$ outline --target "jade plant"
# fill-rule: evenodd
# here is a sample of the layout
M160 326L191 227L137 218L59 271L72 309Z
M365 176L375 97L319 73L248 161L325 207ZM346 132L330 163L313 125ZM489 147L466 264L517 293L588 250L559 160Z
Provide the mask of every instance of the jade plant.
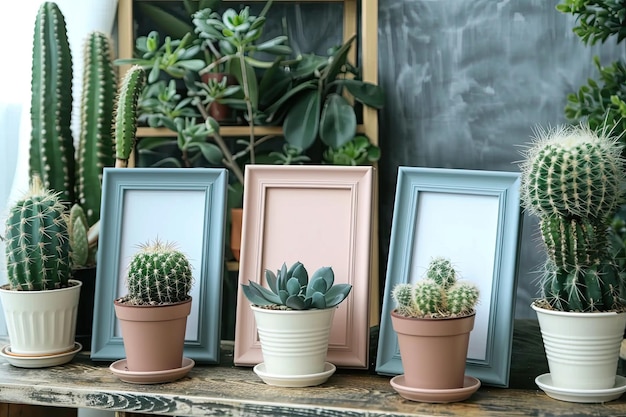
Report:
M522 204L529 213L539 218L541 234L547 255L541 278L541 297L551 308L564 311L607 311L625 306L622 293L624 285L624 277L616 261L611 243L612 235L611 220L623 202L626 166L621 154L622 148L616 137L612 137L608 131L594 131L587 123L571 126L561 126L548 130L538 129L532 143L524 152L525 158L520 165L522 174L521 191Z
M392 297L397 305L396 310L398 314L406 317L423 318L454 317L470 315L474 312L479 299L479 290L476 285L468 281L459 280L459 276L451 261L447 258L438 256L433 258L429 263L424 278L413 283L402 283L395 286L392 292Z
M10 289L24 291L37 291L55 289L66 287L71 273L71 260L67 219L67 208L63 203L59 192L54 192L44 187L41 180L38 176L33 176L28 192L11 207L5 225L5 244L7 272Z
M334 273L331 267L322 267L315 271L309 280L308 272L302 263L297 262L288 268L285 262L275 275L272 270L265 270L265 278L269 287L269 290L251 280L248 285L242 284L243 293L252 304L263 308L300 310L333 308L346 299L352 288L352 284L334 284Z
M133 305L162 305L183 302L189 299L193 281L192 267L186 255L178 249L174 243L161 240L157 239L139 245L139 249L133 256L128 267L127 280L128 293L121 301Z

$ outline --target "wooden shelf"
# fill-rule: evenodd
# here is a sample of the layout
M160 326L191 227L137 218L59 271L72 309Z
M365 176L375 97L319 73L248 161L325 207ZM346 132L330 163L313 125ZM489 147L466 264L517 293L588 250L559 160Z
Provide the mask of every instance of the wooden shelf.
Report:
M166 128L161 128L139 127L137 130L137 138L150 137L170 137L175 136L176 133ZM236 137L247 136L251 133L249 127L245 126L220 126L220 134L224 137ZM281 126L255 126L254 133L255 131L255 136L281 136L283 131ZM357 125L357 133L364 133L365 129L365 125Z

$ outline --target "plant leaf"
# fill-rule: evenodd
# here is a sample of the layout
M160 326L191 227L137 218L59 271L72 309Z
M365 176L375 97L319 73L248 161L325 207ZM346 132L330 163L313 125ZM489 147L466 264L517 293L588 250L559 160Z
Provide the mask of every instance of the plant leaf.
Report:
M351 79L336 80L341 85L345 86L349 93L358 101L366 105L380 110L384 105L385 99L383 90L380 86L367 82Z
M337 284L332 287L325 295L326 302L327 308L333 307L337 305L343 301L349 294L352 288L352 284Z
M323 294L319 292L314 292L311 298L311 306L314 308L323 309L327 308L327 303L325 298Z
M306 150L313 144L318 134L320 120L320 94L318 90L313 90L305 92L287 114L283 124L283 128L285 139L291 146Z
M351 140L356 133L356 116L352 107L345 98L338 94L332 93L326 99L320 120L319 132L322 142L331 147L336 149L342 146Z

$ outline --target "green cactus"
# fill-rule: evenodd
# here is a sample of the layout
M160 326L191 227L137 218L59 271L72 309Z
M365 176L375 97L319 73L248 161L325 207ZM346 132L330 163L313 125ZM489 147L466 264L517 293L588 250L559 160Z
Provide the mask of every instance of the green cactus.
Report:
M95 31L88 34L84 49L84 59L83 86L81 97L81 113L80 134L76 166L77 171L76 186L77 201L85 211L88 227L93 225L100 219L100 212L102 189L102 179L103 167L114 166L114 146L111 128L114 110L114 96L117 86L116 74L113 64L112 50L110 37L103 33Z
M429 263L422 280L417 281L413 284L402 283L395 286L391 294L396 304L396 312L402 316L419 318L430 317L438 317L461 316L472 314L479 300L479 290L473 283L465 281L458 281L458 275L449 259L439 256L432 259Z
M41 177L44 187L59 192L62 200L70 204L75 201L75 174L74 145L71 129L72 95L72 60L64 17L57 5L53 2L44 2L39 7L35 23L32 56L31 134L29 164L30 175Z
M617 139L607 136L605 132L594 132L586 125L560 127L547 131L540 130L532 145L524 152L526 158L521 165L522 175L522 205L531 213L539 217L542 238L548 255L541 280L541 296L554 308L565 311L608 311L624 304L620 293L624 283L611 250L610 222L623 201L626 164L621 156L622 147L618 144Z
M128 300L131 304L142 305L154 305L175 303L187 300L193 284L192 266L185 254L178 250L173 243L156 240L140 245L138 252L134 254L129 266L127 279L128 291Z
M127 167L129 159L135 143L137 123L137 103L146 79L145 71L139 65L133 65L126 73L119 89L115 110L114 123L114 129L116 156L116 167Z
M29 190L10 210L6 223L6 233L5 237L8 281L13 290L34 291L56 289L67 286L71 271L70 264L70 255L69 238L66 221L67 217L67 210L60 197L58 192L52 192L44 187L41 180L38 176L34 176Z
M264 271L269 290L250 280L248 285L242 284L243 293L252 304L259 306L265 306L269 308L290 309L296 310L321 309L335 307L347 297L352 288L352 284L334 284L334 273L331 267L323 267L316 270L309 280L308 272L302 263L296 262L288 270L285 262L276 274L269 270Z
M82 208L79 204L74 204L70 210L68 225L68 229L72 259L72 268L82 268L96 265L97 239L97 231L93 232L99 224L97 224L89 229L86 216Z

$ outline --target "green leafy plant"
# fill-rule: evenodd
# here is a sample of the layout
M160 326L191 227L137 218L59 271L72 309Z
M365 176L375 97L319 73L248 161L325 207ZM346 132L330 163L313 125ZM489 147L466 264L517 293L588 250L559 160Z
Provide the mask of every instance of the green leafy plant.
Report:
M417 318L462 316L472 314L479 299L479 290L474 283L459 280L457 272L448 258L436 257L429 262L424 279L417 281L413 284L407 283L397 284L391 294L397 306L396 311L403 316Z
M201 116L192 104L192 97L183 97L177 90L175 79L170 79L168 83L164 80L160 80L155 83L146 86L143 90L138 102L138 123L145 123L151 127L170 127L172 121L178 118L197 118Z
M323 152L323 162L334 165L342 165L351 166L367 164L380 160L380 148L377 146L372 144L366 136L362 135L358 135L342 146L336 149L329 147Z
M193 281L192 267L186 255L179 250L174 243L162 241L158 239L139 245L139 249L133 256L129 264L127 277L128 295L123 298L123 302L133 305L156 305L171 304L188 300Z
M309 280L307 271L302 263L296 262L288 269L285 262L276 274L269 270L264 271L269 290L250 280L249 285L242 284L243 293L251 303L257 306L269 308L300 310L314 309L324 309L334 307L341 303L348 296L353 286L349 284L334 284L334 273L331 267L323 267L316 270Z
M610 226L613 217L623 202L625 181L625 162L621 155L622 147L615 137L609 135L609 131L594 132L588 125L581 124L575 126L559 127L549 130L539 129L531 145L524 153L525 158L520 165L522 176L521 194L523 206L532 214L539 217L541 233L548 257L544 267L541 281L542 297L552 308L565 311L609 311L624 305L622 292L625 282L614 255L611 244L613 231Z
M60 192L55 192L45 188L37 175L31 178L31 184L28 192L11 207L5 223L5 246L8 281L11 289L25 291L37 291L55 289L66 287L71 274L71 254L67 221L68 216L66 207L60 197Z

